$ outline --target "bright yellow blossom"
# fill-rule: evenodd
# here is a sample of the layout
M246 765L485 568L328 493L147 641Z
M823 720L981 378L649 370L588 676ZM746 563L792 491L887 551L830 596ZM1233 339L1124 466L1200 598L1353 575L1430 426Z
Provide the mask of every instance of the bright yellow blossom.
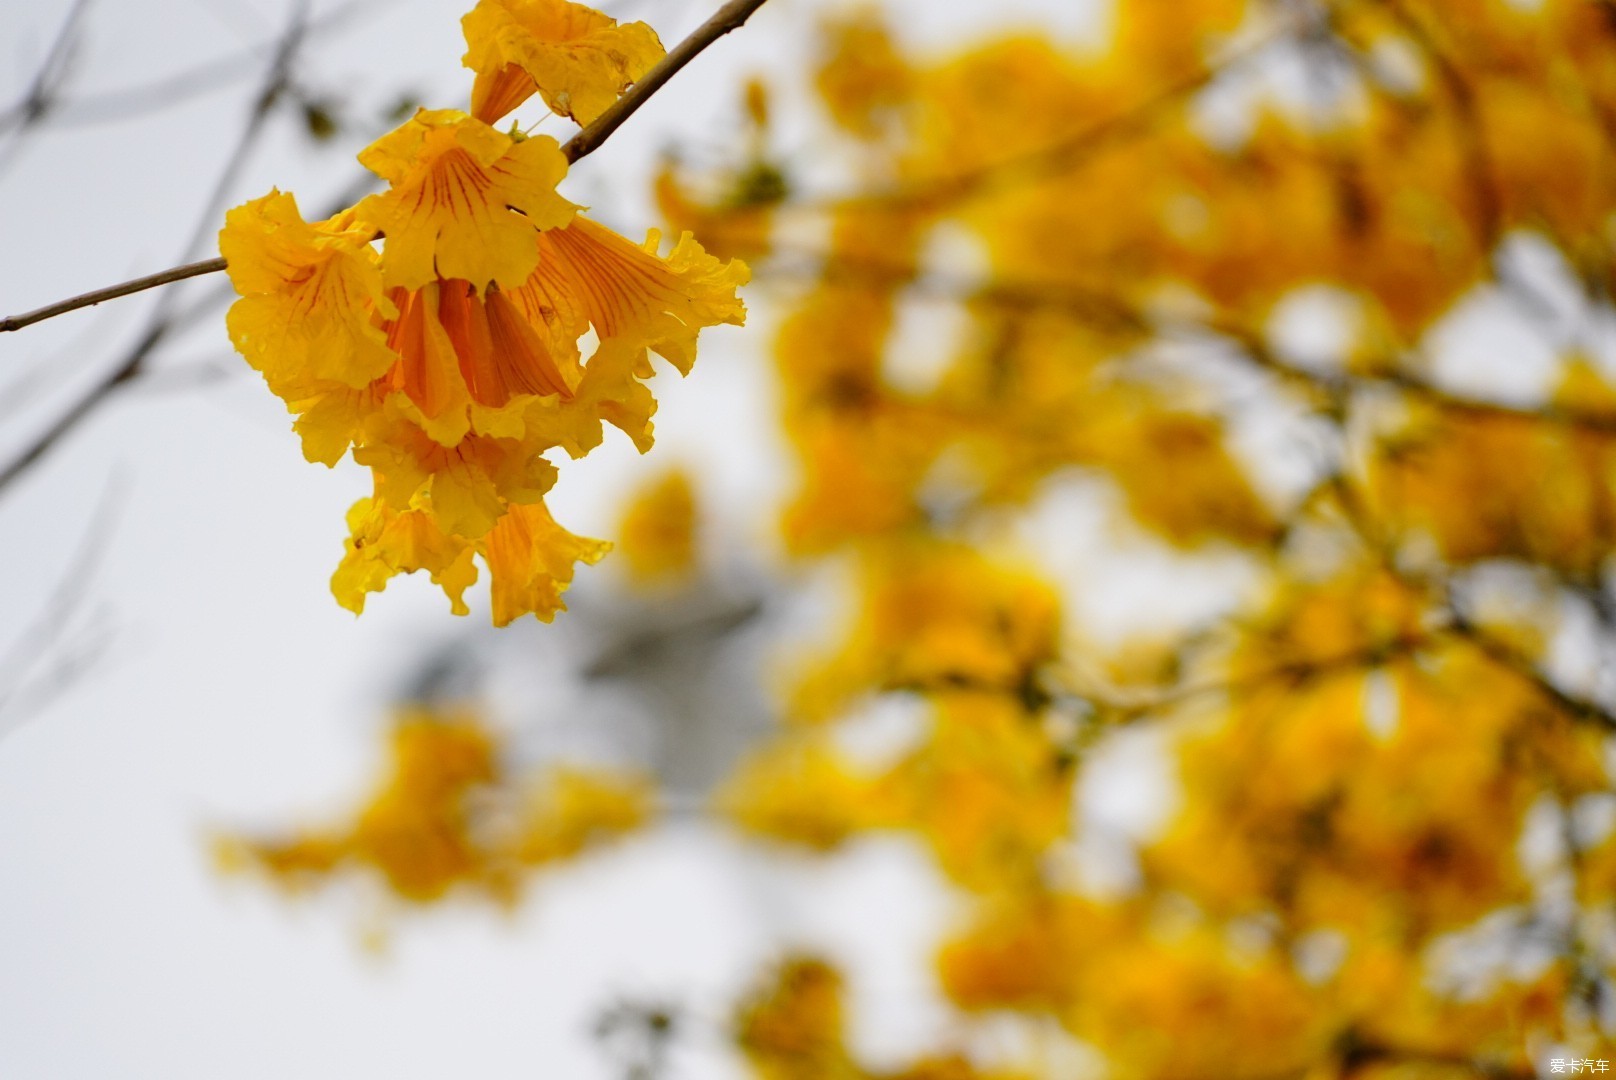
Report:
M540 259L533 234L567 224L579 208L556 194L555 187L567 174L567 162L555 140L547 136L518 137L500 133L481 121L454 110L421 110L401 127L379 139L358 156L361 163L389 183L389 191L363 199L354 210L358 220L389 237L381 259L385 285L415 290L435 279L461 279L471 282L480 295L492 282L503 288L518 288L531 276Z
M477 73L472 98L472 114L492 124L537 92L554 112L588 125L606 110L624 89L643 76L665 53L653 29L641 22L622 24L594 9L563 0L482 0L462 21L468 48L463 63Z
M291 400L325 383L360 389L385 373L396 361L381 324L399 313L385 292L376 255L368 244L373 234L358 224L351 213L311 225L302 219L292 195L277 190L229 211L219 245L240 300L231 308L226 322L232 341L276 393Z

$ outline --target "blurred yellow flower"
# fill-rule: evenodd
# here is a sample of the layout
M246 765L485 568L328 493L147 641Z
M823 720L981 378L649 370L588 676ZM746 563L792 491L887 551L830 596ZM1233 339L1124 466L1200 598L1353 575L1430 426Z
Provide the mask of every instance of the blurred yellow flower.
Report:
M641 584L681 581L691 575L696 563L698 511L693 483L684 470L671 470L645 484L637 491L623 512L618 532L618 549L632 579Z

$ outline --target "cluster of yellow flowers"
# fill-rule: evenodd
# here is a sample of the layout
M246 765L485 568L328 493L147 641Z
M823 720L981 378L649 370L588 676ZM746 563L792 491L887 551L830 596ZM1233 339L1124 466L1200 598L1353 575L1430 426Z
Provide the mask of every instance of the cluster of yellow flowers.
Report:
M492 579L492 617L499 626L528 613L551 619L578 562L598 561L610 545L574 536L554 521L543 502L558 473L544 452L558 448L578 458L600 444L604 422L623 430L643 452L652 440L651 352L688 373L700 328L744 319L736 288L748 279L744 263L719 263L687 234L663 256L656 231L640 246L589 220L555 190L567 174L569 159L555 139L491 126L536 93L558 114L592 122L663 55L655 33L641 22L625 25L567 0L482 0L464 20L467 65L476 72L470 112L424 109L358 157L389 188L322 222L303 221L292 195L276 191L229 212L219 243L240 298L228 315L231 340L294 414L306 457L332 466L349 452L372 472L375 491L349 512L350 539L331 586L339 602L357 612L394 574L426 570L462 615L480 555Z

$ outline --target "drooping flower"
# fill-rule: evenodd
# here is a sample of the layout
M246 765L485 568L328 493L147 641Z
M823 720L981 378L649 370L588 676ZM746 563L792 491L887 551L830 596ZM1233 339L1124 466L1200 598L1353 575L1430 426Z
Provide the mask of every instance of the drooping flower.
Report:
M314 225L303 221L292 194L275 190L228 212L219 243L232 282L241 299L231 307L226 323L233 342L276 394L291 399L324 382L362 388L384 373L396 361L379 322L398 313L384 291L377 258L369 246L370 235L348 213Z
M652 440L651 351L688 374L700 328L745 319L735 290L749 277L744 263L720 263L686 234L663 256L654 230L640 246L585 218L555 190L569 166L555 139L490 128L486 77L528 81L516 100L536 91L582 115L593 115L662 54L654 34L557 0L486 0L466 22L470 41L499 63L479 73L477 117L451 110L424 110L362 152L359 159L390 186L326 222L305 222L291 197L277 192L230 212L220 241L241 298L229 317L232 339L291 410L307 458L332 466L348 453L373 472L373 495L351 513L348 552L331 584L340 602L355 611L395 573L426 570L460 613L478 554L490 565L496 623L526 612L551 618L577 562L599 560L608 545L575 537L556 524L541 503L557 474L544 452L558 448L579 458L599 444L608 423L626 432L643 453ZM587 358L581 345L588 335L597 342Z
M552 111L587 125L605 111L627 87L640 78L663 57L664 50L654 30L643 22L623 24L586 6L561 0L482 0L462 21L468 47L463 63L477 73L472 95L472 114L492 124L538 92Z
M387 286L417 289L436 279L462 279L474 282L480 294L491 281L509 289L522 285L540 260L532 239L536 232L566 225L579 208L554 192L566 174L567 162L555 140L546 136L519 137L498 132L482 121L455 110L421 110L401 127L377 140L358 156L361 163L391 184L387 192L367 197L354 209L358 219L389 237L380 262Z

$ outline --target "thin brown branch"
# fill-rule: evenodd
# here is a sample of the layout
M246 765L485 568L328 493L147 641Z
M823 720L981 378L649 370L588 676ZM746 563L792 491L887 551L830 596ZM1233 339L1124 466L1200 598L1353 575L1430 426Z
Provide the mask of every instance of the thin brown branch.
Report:
M222 271L227 267L225 259L218 257L184 265L69 298L22 314L0 318L0 332L14 331L58 315L189 278Z
M766 0L730 0L711 17L682 41L604 113L565 144L563 150L569 161L574 162L593 152L674 75L715 41L743 25Z
M180 312L171 312L157 321L107 377L93 387L49 428L38 436L20 456L0 470L0 489L31 465L122 388L151 376L145 362L152 352L173 334L194 324L229 299L231 291L227 283L221 288L201 297ZM326 217L353 202L372 186L371 179L367 174L360 183L352 185L332 201Z
M1462 613L1454 611L1451 616L1451 631L1471 644L1491 661L1512 673L1530 685L1561 711L1578 720L1592 723L1609 731L1616 731L1616 714L1595 701L1570 693L1559 686L1548 677L1533 658L1517 649L1507 641L1472 622Z

